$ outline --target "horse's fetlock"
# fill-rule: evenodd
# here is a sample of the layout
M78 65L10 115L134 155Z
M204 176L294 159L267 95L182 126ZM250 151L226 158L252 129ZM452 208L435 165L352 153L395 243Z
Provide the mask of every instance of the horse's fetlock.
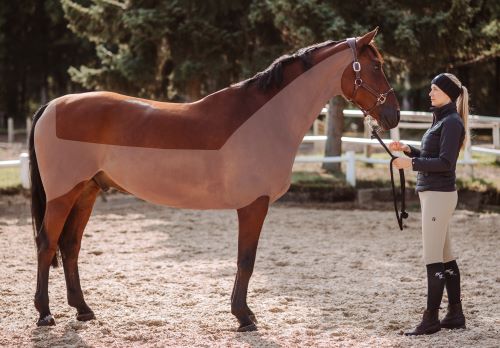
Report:
M240 306L236 307L237 306L231 306L231 313L238 318L239 318L244 315L247 315L247 310L246 312L245 306L241 307Z

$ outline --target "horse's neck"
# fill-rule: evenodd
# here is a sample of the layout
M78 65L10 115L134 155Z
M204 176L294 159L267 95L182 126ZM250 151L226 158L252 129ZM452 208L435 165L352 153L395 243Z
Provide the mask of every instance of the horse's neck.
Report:
M341 88L341 81L342 75L347 65L352 59L350 51L346 49L335 53L316 64L298 77L284 88L275 98L280 98L274 103L282 110L276 111L284 114L284 120L281 131L285 131L289 134L288 138L293 145L298 147L305 135L327 101L333 97L342 93Z

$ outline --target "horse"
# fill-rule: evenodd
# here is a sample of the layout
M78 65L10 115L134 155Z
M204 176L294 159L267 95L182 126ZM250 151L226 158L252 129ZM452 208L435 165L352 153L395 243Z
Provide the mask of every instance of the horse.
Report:
M41 107L34 115L29 140L32 218L37 252L37 284L34 303L39 315L37 326L56 325L49 308L48 283L50 265L57 266L60 251L66 280L68 304L77 310L76 319L82 321L94 319L95 315L84 299L78 272L78 258L83 234L98 193L113 188L134 195L146 201L171 207L191 209L236 209L238 219L238 240L237 269L231 297L231 312L239 322L238 332L257 330L255 315L247 304L247 289L253 270L260 233L270 205L289 189L293 162L302 139L326 102L335 95L342 95L356 104L386 131L399 123L399 103L382 70L383 59L372 41L377 32L377 28L361 37L321 43L301 49L295 53L278 58L268 68L249 79L230 86L191 103L171 103L142 99L109 92L93 92L64 95Z

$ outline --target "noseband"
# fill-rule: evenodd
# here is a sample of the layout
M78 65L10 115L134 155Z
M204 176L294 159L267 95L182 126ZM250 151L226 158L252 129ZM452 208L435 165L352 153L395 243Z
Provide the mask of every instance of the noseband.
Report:
M378 106L384 104L389 93L394 92L393 88L391 88L385 93L379 93L365 83L361 78L361 65L357 59L356 44L356 38L348 38L347 42L353 54L353 61L352 66L355 73L354 90L352 97L347 99L353 103L363 112L364 116L370 115L370 112L374 110ZM391 157L391 160L389 166L391 177L391 181L393 197L394 207L398 224L401 230L403 230L403 219L408 218L408 213L406 212L405 199L405 177L403 169L399 169L400 181L401 212L399 212L397 204L397 197L394 179L393 168L392 163L398 157L392 154L374 129L372 131L372 138L376 138ZM360 106L354 99L359 88L363 88L376 97L376 103L371 108L367 110Z

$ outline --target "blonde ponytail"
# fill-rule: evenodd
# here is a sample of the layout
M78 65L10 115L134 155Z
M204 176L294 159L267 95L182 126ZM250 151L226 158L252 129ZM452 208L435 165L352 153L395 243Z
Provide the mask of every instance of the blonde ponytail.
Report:
M462 150L466 144L464 143L468 142L469 136L468 122L469 112L469 96L467 88L461 83L455 75L448 73L444 74L451 79L457 86L461 88L461 94L457 99L456 104L457 110L463 122L465 130L465 137L464 142L461 147Z

